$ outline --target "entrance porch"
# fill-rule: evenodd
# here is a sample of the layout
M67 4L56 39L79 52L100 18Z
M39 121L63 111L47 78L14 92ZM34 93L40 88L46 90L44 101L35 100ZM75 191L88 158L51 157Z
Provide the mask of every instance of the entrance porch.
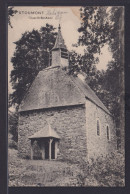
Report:
M29 138L31 141L31 159L47 159L51 160L52 159L56 159L57 157L58 147L58 143L60 138L56 132L48 125L41 130L37 132L30 137Z

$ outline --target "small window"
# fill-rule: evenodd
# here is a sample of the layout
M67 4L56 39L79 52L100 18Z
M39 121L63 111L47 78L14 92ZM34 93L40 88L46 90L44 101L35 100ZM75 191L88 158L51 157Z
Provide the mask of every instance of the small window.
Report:
M110 132L108 124L107 127L107 140L110 140Z
M98 119L97 121L97 134L99 137L100 133L100 123Z

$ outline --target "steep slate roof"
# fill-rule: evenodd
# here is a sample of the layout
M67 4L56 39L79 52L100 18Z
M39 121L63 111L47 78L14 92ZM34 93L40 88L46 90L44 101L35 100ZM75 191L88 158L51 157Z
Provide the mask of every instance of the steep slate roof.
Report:
M30 139L45 138L51 138L51 137L59 139L61 138L59 136L54 129L53 130L49 124L47 125L45 125L42 130L39 131L35 133L31 136L28 138Z
M84 94L86 98L93 102L109 114L111 114L109 111L104 105L98 97L94 92L88 85L87 83L82 81L82 80L77 77L75 77L71 76L71 78L75 83L81 90Z
M55 43L54 48L53 46L52 50L56 49L61 48L67 49L65 44L64 41L64 40L61 33L61 29L60 25L59 25L57 37Z
M87 84L82 81L77 77L75 77L68 75L66 71L61 68L62 67L56 66L58 67L50 67L40 71L38 75L32 84L29 90L23 100L20 106L19 111L19 112L33 110L48 108L66 106L85 104L86 100L86 98L88 99L104 110L106 112L109 114L111 113L108 110L96 95Z

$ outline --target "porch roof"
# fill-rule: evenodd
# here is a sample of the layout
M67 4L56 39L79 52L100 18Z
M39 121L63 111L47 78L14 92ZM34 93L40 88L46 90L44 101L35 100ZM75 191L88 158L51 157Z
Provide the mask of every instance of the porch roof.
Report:
M47 125L42 128L43 129L33 134L33 135L27 138L31 139L46 138L51 138L52 137L53 138L60 139L59 135L57 134L55 130L51 128L50 124Z

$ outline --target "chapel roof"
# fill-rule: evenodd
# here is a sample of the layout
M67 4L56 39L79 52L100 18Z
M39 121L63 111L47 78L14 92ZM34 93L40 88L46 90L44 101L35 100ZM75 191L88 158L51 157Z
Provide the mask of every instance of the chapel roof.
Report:
M31 139L44 138L51 138L52 137L53 138L60 139L59 135L57 134L55 130L51 128L50 124L45 125L43 128L41 128L43 129L33 134L33 135L27 138Z
M63 70L62 69L62 68L58 66L56 67L49 67L39 72L39 73L32 84L24 98L19 108L19 112L27 111L32 110L36 110L49 108L76 105L85 104L86 100L86 98L95 104L109 114L111 113L108 110L97 96L88 85L87 83L82 81L81 79L77 77L73 77L72 75L68 75L67 71Z

